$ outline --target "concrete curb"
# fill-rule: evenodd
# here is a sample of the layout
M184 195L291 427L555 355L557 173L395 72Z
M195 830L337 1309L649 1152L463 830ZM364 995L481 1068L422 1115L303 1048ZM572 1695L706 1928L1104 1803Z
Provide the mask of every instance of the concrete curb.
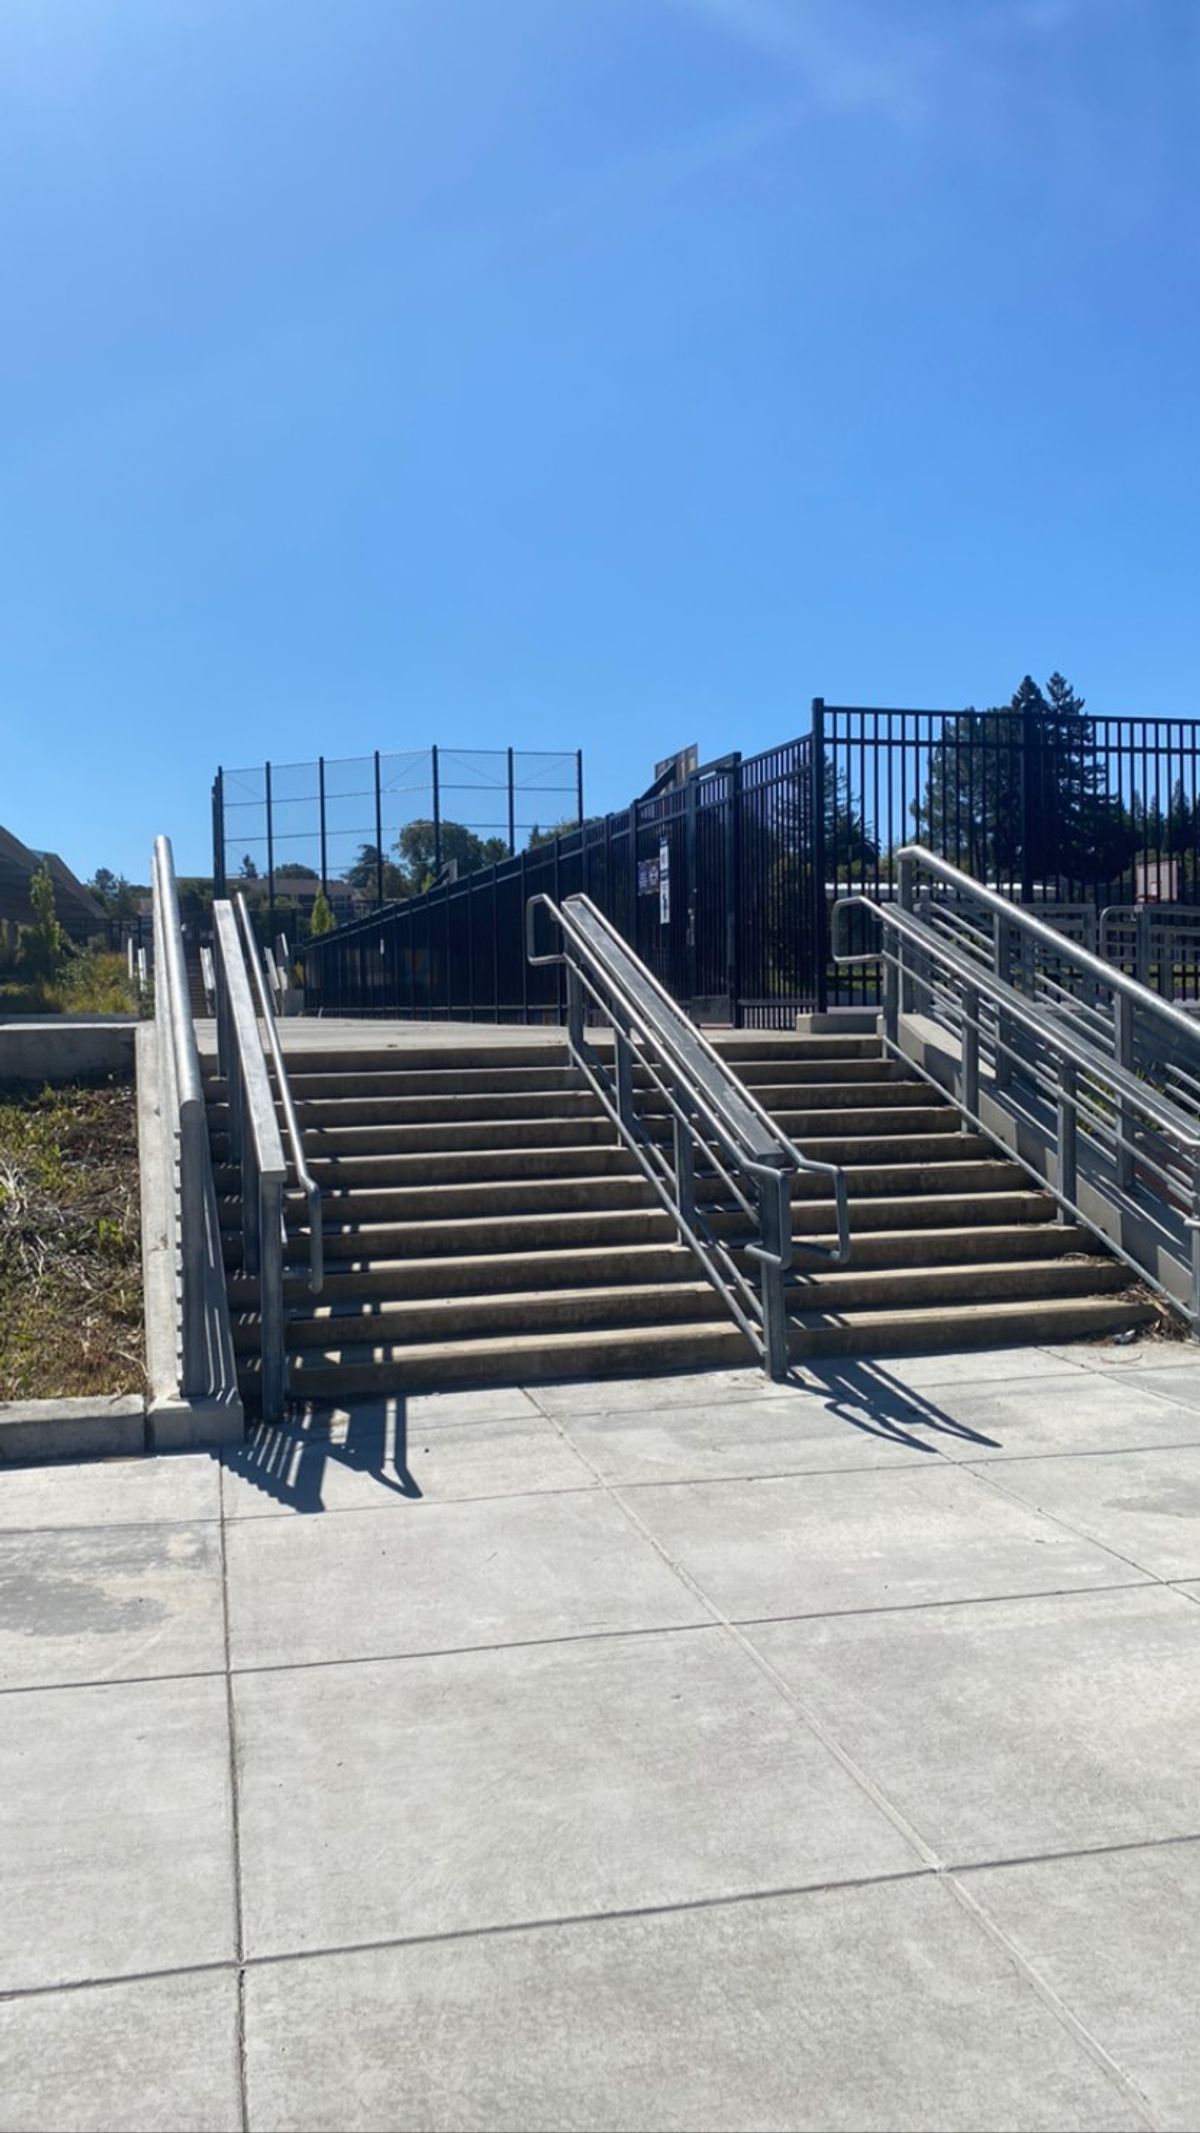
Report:
M0 1464L9 1464L141 1454L146 1448L146 1410L144 1400L138 1394L50 1399L0 1403Z

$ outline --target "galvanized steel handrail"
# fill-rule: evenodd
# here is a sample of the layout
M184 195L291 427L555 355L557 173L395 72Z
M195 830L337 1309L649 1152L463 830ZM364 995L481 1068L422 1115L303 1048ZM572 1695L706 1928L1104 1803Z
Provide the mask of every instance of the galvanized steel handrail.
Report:
M257 1280L260 1329L262 1411L267 1421L282 1419L286 1398L285 1319L283 1289L285 1263L284 1193L287 1171L274 1100L235 913L227 899L213 905L219 1062L226 1079L230 1155L240 1168L244 1272Z
M206 1184L210 1178L205 1105L196 1038L191 1014L173 854L169 837L158 836L153 849L153 917L155 941L155 1017L163 1113L178 1144L177 1185L171 1196L172 1224L180 1266L181 1308L180 1390L185 1397L201 1397L210 1390L209 1346L206 1325Z
M567 983L567 1034L570 1051L704 1272L774 1378L786 1376L788 1365L786 1277L793 1263L791 1179L801 1173L825 1178L833 1190L838 1243L832 1251L807 1247L832 1264L844 1264L851 1248L845 1175L837 1166L806 1157L790 1140L592 902L581 894L559 902L540 894L526 905L526 950L531 964L565 964ZM755 1227L756 1239L743 1248L760 1270L757 1289L697 1204L697 1154ZM634 1060L664 1101L674 1125L671 1157L635 1115ZM586 995L611 1027L614 1046L613 1072L608 1075L585 1035ZM537 953L534 932L537 907L544 906L559 929L562 945L555 953Z
M253 977L260 1016L265 1030L297 1182L305 1197L309 1226L309 1290L319 1294L323 1286L323 1227L321 1191L307 1164L302 1137L278 1032L270 990L257 950L257 944L244 894L239 891L236 901L246 961Z
M857 896L840 899L834 910L833 953L838 964L875 963L879 951L851 952L840 945L844 914L865 907L882 928L884 977L883 1026L886 1045L940 1086L917 1052L900 1046L900 1017L921 1011L952 1032L960 1044L956 1098L966 1121L985 1128L982 1094L1028 1125L1053 1117L1053 1166L1046 1137L1021 1131L1010 1150L1025 1169L1053 1191L1064 1213L1092 1229L1200 1332L1200 1031L1190 1017L1040 920L917 845L901 850L899 903ZM1189 1301L1161 1278L1157 1252L1131 1242L1146 1221L1190 1275ZM921 872L954 890L958 909L917 900ZM1080 1144L1089 1156L1087 1185L1121 1219L1106 1225L1080 1191ZM961 919L972 907L990 922L992 958L988 960L988 940ZM1012 981L1008 946L1015 935L1021 984ZM1053 970L1038 969L1038 953L1049 959ZM990 1072L990 1089L980 1090L983 1068Z

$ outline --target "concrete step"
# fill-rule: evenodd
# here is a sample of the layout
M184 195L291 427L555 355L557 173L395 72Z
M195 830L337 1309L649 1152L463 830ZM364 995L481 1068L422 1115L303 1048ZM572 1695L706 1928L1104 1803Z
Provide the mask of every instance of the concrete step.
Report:
M327 1235L370 1221L470 1221L490 1215L549 1215L578 1211L598 1215L606 1211L651 1208L657 1204L650 1184L638 1170L629 1175L480 1180L419 1186L335 1187L322 1194ZM850 1198L894 1196L934 1197L1003 1191L1024 1177L1018 1165L999 1159L844 1166ZM793 1180L792 1197L799 1222L808 1203L831 1196L825 1179L802 1173ZM241 1201L232 1196L218 1202L222 1227L241 1227ZM287 1194L288 1212L298 1217L303 1206L300 1194ZM706 1206L703 1189L699 1197L706 1210L720 1216L724 1209L716 1199Z
M327 1267L321 1301L333 1303L372 1298L408 1300L432 1297L474 1296L483 1288L494 1294L530 1288L576 1288L594 1285L683 1282L696 1278L695 1260L689 1249L668 1242L619 1246L593 1246L537 1252L466 1253L457 1256L374 1260L346 1268L336 1261ZM257 1286L252 1278L232 1273L227 1284L233 1308L254 1309L257 1303ZM313 1301L304 1275L298 1271L287 1278L287 1302L308 1307Z
M295 1399L321 1399L471 1384L515 1384L726 1367L756 1360L751 1344L732 1322L703 1319L691 1323L541 1331L455 1340L350 1342L293 1352L288 1359L289 1393ZM814 1311L795 1322L790 1346L795 1361L864 1353L881 1356L1094 1337L1151 1321L1154 1308L1135 1299L1102 1297L1028 1299L990 1304L844 1312L835 1324ZM257 1365L249 1354L243 1360L244 1382L252 1387Z
M332 1272L339 1262L355 1265L380 1259L433 1258L495 1252L528 1252L675 1242L675 1224L656 1204L633 1210L580 1210L556 1214L543 1213L407 1222L361 1221L326 1228L325 1259ZM972 1229L979 1226L1052 1223L1056 1209L1050 1194L1028 1189L973 1196L864 1198L852 1204L852 1228L856 1240L870 1233L931 1229ZM794 1209L793 1226L797 1240L828 1241L830 1206L812 1203ZM241 1255L240 1232L229 1224L222 1235L226 1265L238 1266ZM288 1259L293 1262L307 1258L307 1238L299 1224L288 1232ZM716 1233L733 1237L745 1222L732 1212L711 1218Z
M758 1360L746 1336L729 1320L689 1324L539 1333L534 1335L494 1335L471 1341L356 1344L302 1352L288 1357L288 1390L294 1400L343 1398L381 1392L404 1392L479 1384L517 1384L738 1366ZM257 1367L248 1357L241 1368L245 1381L252 1382Z
M687 1282L614 1284L577 1289L538 1289L461 1297L440 1297L300 1308L289 1318L286 1335L289 1352L319 1346L388 1342L401 1344L478 1338L490 1334L590 1328L600 1325L626 1327L724 1319L725 1313L710 1283L702 1278ZM257 1319L246 1315L235 1326L235 1346L252 1351L259 1339Z
M355 1153L331 1155L309 1150L310 1167L324 1193L340 1195L349 1190L461 1185L534 1179L561 1182L641 1174L634 1155L610 1135L607 1144L590 1142L574 1147L510 1146L497 1149L444 1151L433 1154ZM223 1164L214 1168L218 1192L236 1196L241 1175L233 1165Z
M608 1144L589 1142L577 1147L512 1146L489 1150L446 1151L435 1154L349 1153L332 1156L310 1150L310 1166L324 1193L332 1195L352 1190L376 1196L385 1190L504 1182L514 1184L532 1179L562 1183L619 1176L641 1177L635 1156L610 1136ZM838 1140L809 1139L803 1150L810 1158L855 1168L884 1163L888 1157L906 1165L984 1159L991 1155L991 1144L984 1136L941 1133ZM237 1196L241 1176L236 1167L222 1162L213 1168L219 1195ZM697 1173L702 1193L709 1173L701 1158Z
M340 1343L411 1343L433 1339L477 1338L491 1333L675 1323L720 1317L723 1311L711 1285L701 1277L687 1281L618 1283L477 1293L470 1295L324 1301L297 1306L288 1320L288 1350ZM982 1306L998 1300L1064 1298L1115 1292L1128 1284L1125 1270L1110 1260L1060 1259L1041 1262L880 1272L838 1271L793 1286L788 1300L799 1313L841 1314L849 1310L973 1303ZM234 1338L239 1348L252 1352L259 1340L257 1321L250 1313L238 1319ZM477 1278L487 1278L487 1263L477 1267Z
M616 1145L616 1128L598 1109L595 1117L512 1122L477 1120L419 1126L384 1124L305 1129L305 1146L310 1158L440 1155L443 1150L523 1150L526 1145L540 1148ZM847 1145L861 1137L886 1138L888 1145L914 1134L954 1137L960 1130L959 1114L951 1108L905 1106L891 1111L864 1107L849 1111L810 1111L788 1114L783 1126L804 1152L813 1141L840 1137ZM229 1137L223 1127L209 1130L214 1159L226 1157ZM654 1138L666 1141L671 1126L664 1112L655 1121Z
M406 1299L472 1296L485 1287L492 1294L530 1288L581 1288L592 1284L685 1281L695 1277L695 1262L688 1248L668 1242L463 1254L453 1256L328 1263L322 1300L350 1302L358 1298ZM901 1273L933 1267L1007 1264L1058 1259L1095 1250L1089 1232L1045 1219L1021 1224L985 1224L972 1228L861 1231L855 1235L853 1273L878 1270ZM232 1272L228 1286L233 1308L254 1309L258 1295L254 1280ZM299 1270L287 1279L288 1302L307 1306L311 1301L305 1275ZM796 1275L822 1271L820 1261L802 1246L798 1248ZM833 1248L834 1238L816 1236L806 1242L827 1251Z
M978 1261L961 1266L938 1265L870 1270L851 1268L819 1273L789 1285L789 1307L806 1320L811 1312L826 1314L858 1309L912 1307L969 1303L985 1304L1022 1298L1075 1297L1121 1291L1129 1286L1128 1269L1112 1259L1090 1256L990 1262Z
M1008 1341L1026 1345L1099 1337L1151 1322L1156 1317L1154 1306L1135 1298L1105 1295L999 1301L982 1305L926 1306L910 1309L848 1311L835 1317L815 1310L798 1315L790 1347L795 1358L869 1354L874 1357L1002 1346Z

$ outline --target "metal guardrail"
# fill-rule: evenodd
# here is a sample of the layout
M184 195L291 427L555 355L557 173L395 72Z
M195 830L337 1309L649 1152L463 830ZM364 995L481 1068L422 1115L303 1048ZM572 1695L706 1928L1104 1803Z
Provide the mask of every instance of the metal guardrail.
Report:
M1168 999L1200 998L1200 908L1183 904L1109 905L1099 916L1099 947L1102 957Z
M837 962L884 962L883 1029L887 1047L898 1054L901 1016L926 1015L950 1033L959 1046L957 1101L966 1121L985 1130L980 1098L985 1094L1035 1131L1018 1137L1011 1153L1057 1197L1060 1209L1095 1232L1200 1332L1200 1030L1190 1016L1030 913L915 844L899 852L899 898L891 905L862 896L841 899L834 911L833 951ZM1191 1273L1187 1301L1162 1280L1157 1253L1130 1243L1146 1219ZM882 935L880 947L864 955L840 945L850 910L871 911ZM1080 1195L1081 1167L1090 1190L1130 1224L1102 1228ZM919 1058L907 1060L939 1085Z
M154 999L161 1114L169 1140L174 1178L168 1202L170 1238L178 1266L179 1312L178 1382L184 1398L201 1398L219 1389L208 1310L209 1251L216 1238L216 1212L208 1145L206 1112L195 1033L191 1013L171 840L162 835L155 840L152 863L155 992Z
M526 906L526 950L529 963L565 965L567 992L567 1033L570 1052L704 1272L774 1379L785 1377L789 1366L786 1278L793 1264L791 1181L799 1173L826 1178L834 1195L837 1244L832 1252L806 1246L831 1264L844 1264L851 1248L845 1174L836 1166L808 1158L791 1142L589 898L573 895L561 903L538 894ZM701 1196L722 1189L752 1224L752 1240L742 1248L759 1271L756 1285L710 1222ZM635 1066L665 1104L672 1126L669 1146L658 1140L639 1116ZM586 1032L589 1005L613 1033L613 1066L602 1061ZM561 945L554 953L536 952L535 931L538 907L544 907L558 929Z
M258 1280L263 1414L268 1422L282 1418L286 1398L283 1289L285 1245L284 1206L286 1167L281 1137L235 912L227 899L213 904L219 1066L226 1079L231 1160L240 1167L244 1272Z
M246 962L251 973L276 1084L297 1183L305 1198L309 1229L309 1289L318 1294L323 1286L323 1244L322 1199L320 1189L308 1168L301 1131L279 1039L271 991L258 954L254 930L244 895L239 891L236 904Z

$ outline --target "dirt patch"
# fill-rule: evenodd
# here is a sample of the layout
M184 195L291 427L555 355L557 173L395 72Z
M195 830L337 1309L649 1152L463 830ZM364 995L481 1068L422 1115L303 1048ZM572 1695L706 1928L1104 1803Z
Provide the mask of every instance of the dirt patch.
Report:
M7 1083L0 1097L0 1400L143 1392L145 1388L139 1188L135 1093L131 1083L113 1082L40 1088Z

